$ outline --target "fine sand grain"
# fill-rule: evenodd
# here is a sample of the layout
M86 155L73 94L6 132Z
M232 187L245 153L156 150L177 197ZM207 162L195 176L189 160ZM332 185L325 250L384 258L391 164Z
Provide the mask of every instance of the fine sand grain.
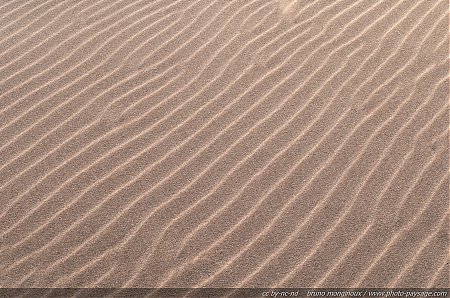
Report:
M449 287L449 5L448 0L34 0L2 0L0 6L0 287L437 287Z

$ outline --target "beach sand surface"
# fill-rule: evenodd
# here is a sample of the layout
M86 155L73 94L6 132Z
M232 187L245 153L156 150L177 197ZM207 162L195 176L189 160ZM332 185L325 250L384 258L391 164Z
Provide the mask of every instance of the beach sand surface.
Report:
M8 0L0 2L0 287L6 288L53 287L142 287L159 288L346 287L428 288L449 287L449 4L447 0L98 0Z

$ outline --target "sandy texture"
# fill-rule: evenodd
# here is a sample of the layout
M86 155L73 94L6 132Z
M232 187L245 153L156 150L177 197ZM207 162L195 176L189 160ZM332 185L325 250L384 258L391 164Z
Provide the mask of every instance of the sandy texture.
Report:
M1 236L0 287L449 287L449 69L448 0L98 0L5 0L0 2L0 229Z

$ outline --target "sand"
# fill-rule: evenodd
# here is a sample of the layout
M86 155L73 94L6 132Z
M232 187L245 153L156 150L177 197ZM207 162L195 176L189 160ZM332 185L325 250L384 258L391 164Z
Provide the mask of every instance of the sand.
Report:
M449 59L448 0L148 0L16 0L0 2L0 287L390 287L449 287Z

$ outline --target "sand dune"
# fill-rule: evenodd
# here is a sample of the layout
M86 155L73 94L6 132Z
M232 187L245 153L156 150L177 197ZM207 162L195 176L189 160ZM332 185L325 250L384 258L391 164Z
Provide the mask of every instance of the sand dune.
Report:
M449 207L449 129L448 0L176 0L172 1L112 0L17 0L0 2L0 202L3 207L0 213L0 287L448 287Z

